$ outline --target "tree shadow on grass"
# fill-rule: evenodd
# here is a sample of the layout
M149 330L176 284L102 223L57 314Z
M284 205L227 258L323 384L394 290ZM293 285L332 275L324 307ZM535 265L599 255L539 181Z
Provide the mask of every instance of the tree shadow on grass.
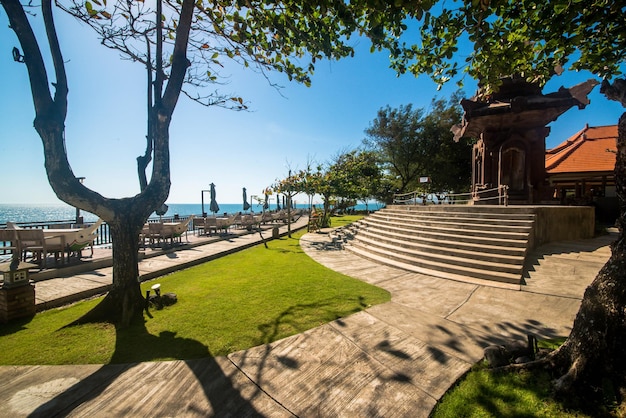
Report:
M0 326L0 337L13 334L28 329L26 325L31 322L35 315L27 317L12 320L7 323Z
M102 366L95 372L66 389L35 409L29 416L38 417L65 416L81 412L84 405L90 403L86 408L102 407L101 413L119 414L121 410L125 415L160 416L195 415L263 417L249 400L244 398L235 384L238 370L230 368L229 376L212 354L207 346L193 339L177 337L175 332L163 331L157 336L149 334L142 320L130 327L116 332L116 346L110 364ZM182 362L157 362L167 358L182 359L196 359ZM193 388L197 383L201 386L204 399Z

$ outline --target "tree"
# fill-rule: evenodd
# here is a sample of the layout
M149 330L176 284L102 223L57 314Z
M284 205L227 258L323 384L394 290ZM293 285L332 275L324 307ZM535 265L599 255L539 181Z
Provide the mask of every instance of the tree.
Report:
M375 41L379 48L389 48L392 53L392 65L398 72L426 73L441 84L464 72L480 81L482 100L489 100L489 93L497 90L504 76L521 76L542 86L553 76L565 70L587 70L603 78L601 90L609 100L616 100L626 107L626 80L620 78L626 55L626 11L623 2L611 0L556 0L541 2L530 0L466 0L443 5L436 13L426 12L418 28L421 44L407 42L400 32L382 32ZM604 395L615 395L622 404L626 393L626 280L625 274L626 261L626 112L619 119L617 153L615 172L617 194L620 202L619 237L612 247L612 256L586 291L569 337L561 347L537 365L545 365L556 373L555 387L558 393L576 394L582 401L601 400ZM462 55L457 52L461 42L468 42L473 48L472 53ZM395 19L402 20L414 12L408 9L396 12ZM399 30L404 31L410 24Z
M291 239L292 203L292 199L298 194L305 191L305 184L306 178L305 171L301 171L294 173L290 170L288 176L284 179L277 181L272 188L276 193L283 194L286 198L286 207L284 208L287 212L288 235Z
M323 166L318 166L317 171L309 174L308 179L312 192L321 196L323 202L322 227L330 227L330 218L333 212L341 207L353 206L357 200L366 200L377 190L381 176L380 168L374 154L369 151L352 150L340 153Z
M459 193L468 191L471 183L471 155L474 139L465 137L455 142L450 128L461 121L461 110L459 105L461 92L457 92L448 100L432 100L430 112L423 119L423 135L433 142L434 149L428 164L428 174L431 180L430 187L432 192L439 192L446 191Z
M468 187L471 173L471 151L469 139L464 139L455 144L450 128L461 120L461 110L459 105L461 93L457 92L449 100L433 99L429 113L425 108L414 110L411 104L393 110L388 106L379 110L376 118L365 131L366 137L363 142L367 148L378 153L394 185L392 193L403 193L420 188L419 177L430 177L432 182L427 186L434 191L461 190ZM390 201L391 196L384 196L384 200Z
M388 106L379 110L376 118L365 132L367 136L364 142L365 146L378 152L382 161L386 163L390 172L398 181L398 192L403 194L409 186L414 185L418 177L426 175L426 166L431 144L428 138L423 138L420 134L420 123L423 117L424 109L413 110L412 104L401 106L397 109L393 109Z
M223 60L232 60L244 66L252 65L263 73L274 70L285 73L288 78L308 85L317 60L324 58L334 59L351 55L354 51L345 43L359 26L362 16L348 4L332 1L310 4L287 0L274 2L252 0L232 2L216 1L209 3L188 0L156 2L156 11L144 2L117 1L108 3L96 1L62 3L62 8L85 22L98 32L105 46L118 50L125 57L144 64L146 71L148 113L146 154L138 158L141 192L135 196L117 199L107 198L81 184L72 171L64 146L64 126L68 104L68 83L61 49L56 32L51 0L42 0L41 17L46 30L46 40L37 40L29 19L35 19L30 4L22 5L19 0L0 0L22 49L14 48L14 60L24 63L28 71L35 110L35 127L44 145L45 165L50 185L59 199L75 207L97 214L109 224L113 243L113 283L110 291L100 304L79 321L110 320L124 326L141 315L144 304L138 281L138 236L149 215L166 201L170 186L169 145L169 127L181 92L204 105L233 103L235 107L244 107L243 99L193 93L219 80ZM50 49L53 69L49 73L41 54L41 45ZM152 162L150 180L145 175L145 168ZM54 76L56 80L50 84L48 76Z
M353 152L351 157L354 162L357 176L355 180L357 183L353 195L356 200L364 202L368 210L368 201L376 196L381 190L383 177L382 166L375 152L364 150L360 150L357 152Z

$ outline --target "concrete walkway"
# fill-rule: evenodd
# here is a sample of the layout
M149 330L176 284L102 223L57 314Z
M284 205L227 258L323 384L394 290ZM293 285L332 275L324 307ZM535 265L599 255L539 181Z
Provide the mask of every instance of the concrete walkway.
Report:
M529 331L541 338L568 335L584 290L610 255L609 244L616 236L605 236L581 242L549 244L531 254L525 286L520 292L434 278L369 262L344 250L326 234L317 233L304 235L300 243L311 257L330 268L387 289L392 295L392 302L368 308L364 311L288 338L221 357L187 361L151 362L121 365L47 366L0 366L0 401L7 416L57 416L244 417L376 417L426 417L439 399L454 382L482 357L484 346L511 338L524 339Z

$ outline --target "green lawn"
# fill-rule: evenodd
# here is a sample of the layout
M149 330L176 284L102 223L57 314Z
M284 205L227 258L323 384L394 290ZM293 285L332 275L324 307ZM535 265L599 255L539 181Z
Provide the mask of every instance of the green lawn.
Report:
M120 363L142 361L197 358L207 356L216 356L274 341L312 328L359 311L370 306L391 300L388 292L323 267L304 254L297 241L304 232L296 232L291 239L283 238L268 242L269 250L260 245L141 285L143 292L156 282L160 283L162 292L175 292L179 302L162 310L150 310L143 323L118 331L110 324L92 324L63 328L96 304L98 300L82 302L66 308L52 310L37 314L31 321L13 322L0 328L0 365L42 364Z
M552 381L554 377L544 370L540 369L530 371L524 370L505 372L495 372L489 369L484 362L479 362L453 387L449 390L439 402L431 414L431 418L453 418L470 417L474 418L511 417L581 418L590 416L578 410L566 407L563 400L557 401L552 396ZM539 348L556 349L565 339L561 339L557 341L539 341ZM604 409L602 416L607 416L608 409ZM565 402L575 406L569 399Z

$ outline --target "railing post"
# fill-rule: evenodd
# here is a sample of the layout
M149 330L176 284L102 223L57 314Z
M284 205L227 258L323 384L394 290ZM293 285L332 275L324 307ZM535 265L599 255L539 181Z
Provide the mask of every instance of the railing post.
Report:
M505 207L508 206L508 185L505 185L504 188L504 203Z

